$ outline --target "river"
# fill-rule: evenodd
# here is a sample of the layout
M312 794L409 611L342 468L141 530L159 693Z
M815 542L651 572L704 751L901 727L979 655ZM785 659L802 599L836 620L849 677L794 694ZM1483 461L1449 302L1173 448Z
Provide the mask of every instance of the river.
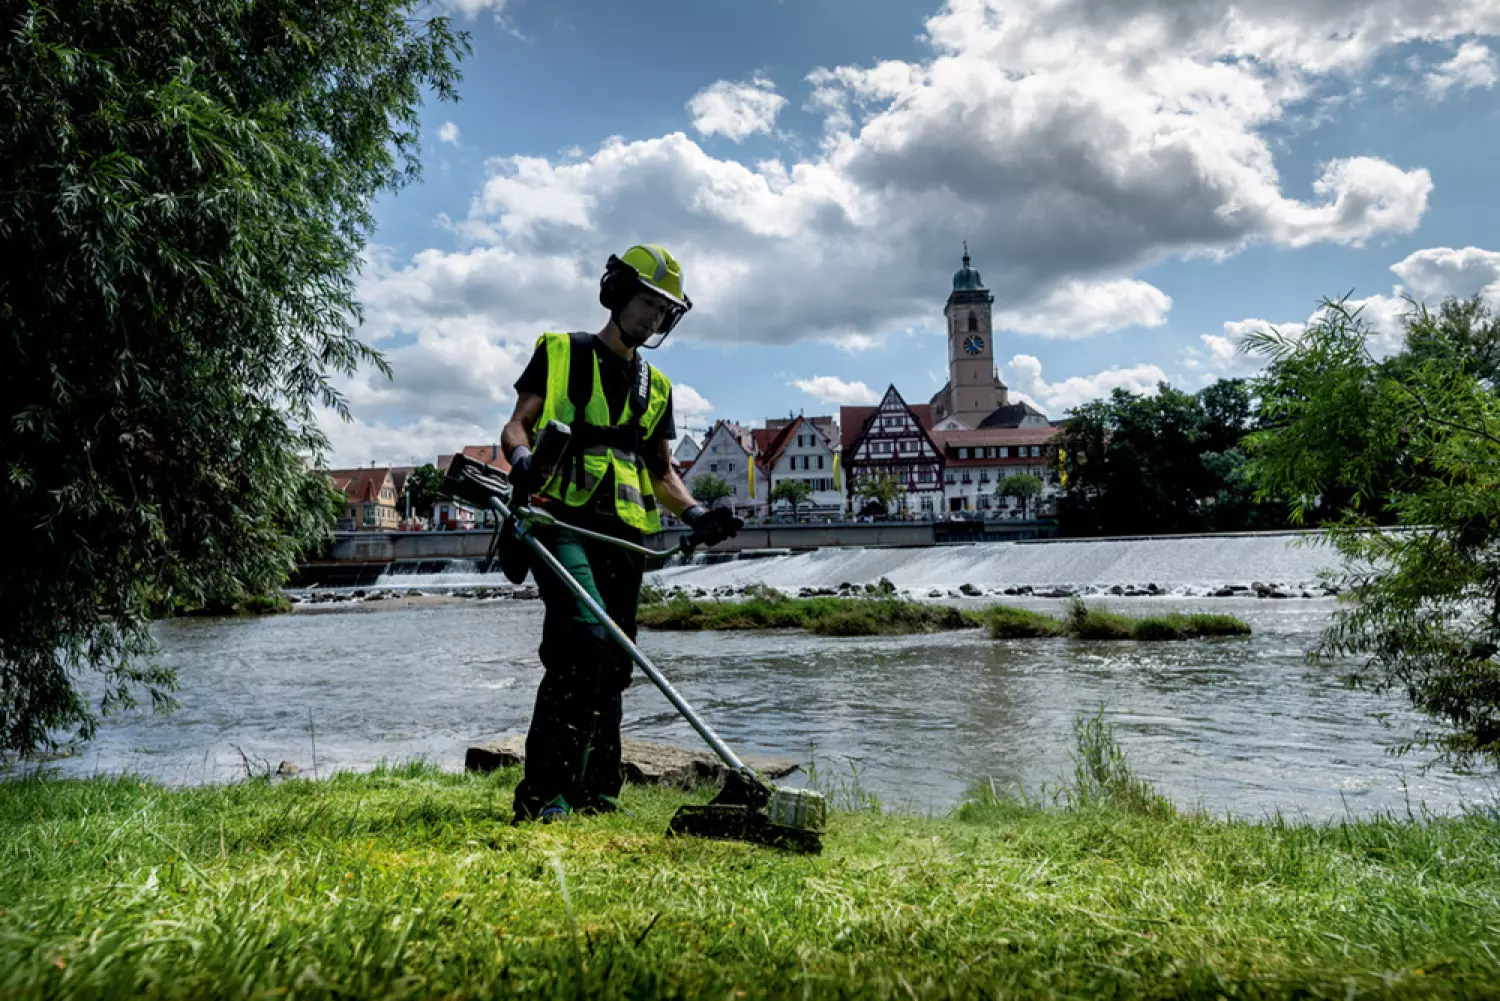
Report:
M992 641L979 631L891 638L820 638L806 634L644 633L641 646L732 745L744 752L789 755L814 765L825 788L876 794L884 806L945 811L977 780L1036 789L1071 771L1072 721L1103 706L1135 768L1183 807L1254 817L1274 812L1310 819L1423 809L1446 814L1494 796L1491 782L1386 753L1420 722L1399 697L1345 690L1333 669L1309 667L1302 656L1328 620L1333 600L1169 597L1104 600L1124 612L1207 609L1237 614L1253 624L1253 637L1180 643L1114 644L1062 640ZM467 744L525 730L541 669L535 653L541 604L510 599L307 606L282 617L170 620L157 625L163 661L179 670L181 709L169 716L137 711L103 721L96 739L80 753L46 766L65 776L131 770L170 783L223 782L245 774L243 755L273 767L283 759L320 774L422 756L456 771ZM639 672L625 699L626 734L696 747L697 737ZM1012 603L1056 612L1061 602L1021 597Z

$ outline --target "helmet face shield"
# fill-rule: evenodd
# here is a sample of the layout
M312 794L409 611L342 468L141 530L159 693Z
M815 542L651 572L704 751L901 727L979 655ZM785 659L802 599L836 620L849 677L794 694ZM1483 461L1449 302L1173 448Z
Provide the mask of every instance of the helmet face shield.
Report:
M682 292L680 270L675 261L660 248L641 246L627 251L626 261L611 255L601 282L600 303L610 310L612 319L626 341L635 347L657 348L692 307L691 300ZM647 343L653 335L658 337L653 343Z

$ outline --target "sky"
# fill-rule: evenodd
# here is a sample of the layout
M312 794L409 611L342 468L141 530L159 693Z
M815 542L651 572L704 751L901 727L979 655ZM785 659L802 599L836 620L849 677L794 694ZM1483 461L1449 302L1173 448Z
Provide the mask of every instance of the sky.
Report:
M1328 300L1347 296L1369 323L1374 353L1395 350L1408 302L1481 294L1500 302L1500 202L1494 191L1500 152L1500 0L948 0L664 0L649 7L592 0L432 0L473 38L457 104L431 100L423 107L423 180L377 202L377 226L358 281L365 314L359 335L390 360L392 379L370 369L339 380L356 420L325 419L336 465L408 464L495 439L514 402L513 384L543 331L598 330L607 319L596 292L605 259L641 241L663 244L681 261L693 309L650 360L673 380L678 424L688 432L722 418L745 423L875 401L893 383L910 403L925 402L946 380L943 308L965 244L995 299L995 359L1007 386L1054 418L1117 387L1152 393L1161 381L1189 391L1257 368L1236 346L1244 333L1270 325L1295 333Z

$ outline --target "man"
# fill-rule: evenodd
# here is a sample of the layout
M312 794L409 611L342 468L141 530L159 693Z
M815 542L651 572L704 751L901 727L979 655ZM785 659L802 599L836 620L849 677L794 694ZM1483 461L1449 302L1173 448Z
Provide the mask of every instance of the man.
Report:
M671 463L670 442L675 436L670 381L640 356L639 348L657 348L690 308L678 262L659 245L638 245L608 262L600 284L599 301L611 314L598 334L543 333L525 371L515 384L518 402L501 435L518 503L530 494L561 522L636 542L660 528L661 506L690 526L701 545L712 545L737 533L744 523L725 510L710 511L696 502ZM621 786L620 745L621 699L634 665L603 628L545 566L533 570L546 609L540 655L545 669L526 742L525 777L515 792L515 821L537 818L549 822L569 814L611 811ZM644 562L640 556L559 527L536 535L629 637L634 638ZM569 456L540 483L544 470L533 471L530 447L536 430L553 419L568 425L572 432Z

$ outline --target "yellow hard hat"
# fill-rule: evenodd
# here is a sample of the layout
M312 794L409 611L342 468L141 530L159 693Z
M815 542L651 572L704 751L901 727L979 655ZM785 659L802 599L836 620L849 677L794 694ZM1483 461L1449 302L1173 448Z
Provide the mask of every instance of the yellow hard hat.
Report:
M630 266L637 274L639 280L672 301L675 305L686 307L688 303L683 292L683 278L680 264L665 248L655 244L643 244L632 247L617 259L622 263Z
M640 244L632 247L622 255L610 257L600 284L599 302L614 315L625 307L633 296L645 288L666 298L673 306L658 334L668 334L693 305L683 289L683 276L680 264L666 249L656 244Z

